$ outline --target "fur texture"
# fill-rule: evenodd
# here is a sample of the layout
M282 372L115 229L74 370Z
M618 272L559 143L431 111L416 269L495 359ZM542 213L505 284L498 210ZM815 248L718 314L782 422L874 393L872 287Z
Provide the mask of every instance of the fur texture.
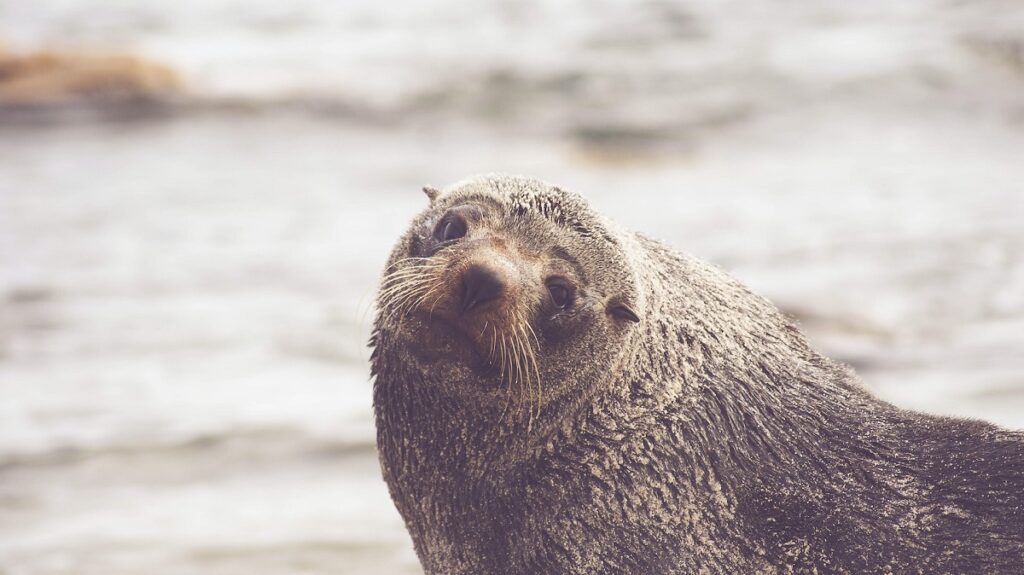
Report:
M800 331L772 305L714 267L643 236L624 231L592 211L581 197L527 178L492 176L469 180L437 194L394 249L389 271L413 254L444 210L468 202L484 202L499 214L479 233L562 247L585 271L585 325L569 342L556 345L542 334L537 341L539 379L544 383L539 414L531 419L522 408L503 418L500 376L467 367L449 341L433 356L410 352L411 339L427 338L429 319L403 319L380 312L373 336L374 399L382 470L427 574L820 573L1021 573L1024 568L1024 434L975 421L935 417L898 409L870 395L849 369L812 351ZM642 321L624 323L603 313L599 303L626 301ZM528 319L540 333L545 316L539 311Z

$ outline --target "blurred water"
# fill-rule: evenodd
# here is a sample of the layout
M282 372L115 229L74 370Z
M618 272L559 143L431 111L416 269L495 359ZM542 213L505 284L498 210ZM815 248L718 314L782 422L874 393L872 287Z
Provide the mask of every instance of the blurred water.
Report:
M903 406L1024 426L1024 12L1015 2L710 3L456 2L166 2L100 3L67 0L42 3L0 1L0 39L17 48L49 46L127 50L171 63L184 74L190 90L150 116L62 109L0 116L0 573L416 573L416 562L375 464L365 345L374 283L391 243L425 201L418 187L446 184L480 171L529 173L585 193L599 209L628 225L720 264L797 316L821 350L851 363L880 395Z

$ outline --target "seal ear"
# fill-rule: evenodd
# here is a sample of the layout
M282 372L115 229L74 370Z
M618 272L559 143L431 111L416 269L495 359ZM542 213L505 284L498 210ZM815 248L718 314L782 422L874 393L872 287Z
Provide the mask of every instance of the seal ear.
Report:
M423 187L422 190L428 197L431 204L433 204L440 194L440 190L429 185Z
M618 301L612 301L607 308L607 313L617 318L636 323L640 322L640 318L636 313L628 304Z

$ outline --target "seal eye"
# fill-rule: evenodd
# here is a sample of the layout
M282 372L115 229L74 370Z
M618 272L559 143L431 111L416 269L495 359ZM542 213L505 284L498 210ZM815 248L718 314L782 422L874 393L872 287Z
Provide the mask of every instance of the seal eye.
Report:
M439 241L445 242L461 238L465 236L467 229L465 220L460 216L453 212L449 212L439 221L435 228L434 235Z
M572 305L574 297L574 290L571 284L563 278L553 277L546 280L546 285L550 295L551 299L555 306L561 309L567 309Z

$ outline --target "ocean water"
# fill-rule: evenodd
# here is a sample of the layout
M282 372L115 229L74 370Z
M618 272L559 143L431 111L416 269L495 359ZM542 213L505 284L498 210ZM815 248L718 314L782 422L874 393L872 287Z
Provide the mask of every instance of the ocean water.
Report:
M0 40L10 49L116 50L168 63L181 73L187 89L141 114L79 105L0 114L0 573L417 573L417 560L379 474L374 449L366 346L375 284L392 242L425 202L422 184L444 185L478 172L524 172L584 193L604 214L718 264L796 316L819 349L852 365L879 395L904 407L1024 426L1024 7L1015 2L644 2L326 2L28 2L0 1Z

